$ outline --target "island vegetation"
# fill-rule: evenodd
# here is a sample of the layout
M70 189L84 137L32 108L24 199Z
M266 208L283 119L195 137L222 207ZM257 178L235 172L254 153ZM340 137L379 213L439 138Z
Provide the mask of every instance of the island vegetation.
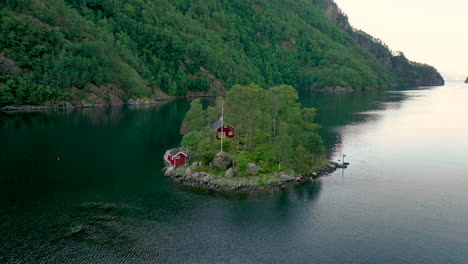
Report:
M206 0L149 1L86 0L16 1L0 1L0 95L0 106L39 105L62 105L83 106L119 104L143 98L151 99L172 96L219 94L236 84L245 85L256 83L265 88L285 84L301 89L321 90L339 87L347 90L373 88L391 85L414 85L419 80L429 85L442 81L435 69L427 65L412 63L400 54L392 54L384 44L366 34L352 29L331 0L222 1Z
M193 100L182 125L181 131L184 135L181 144L182 148L186 150L192 162L185 166L171 169L169 174L184 176L190 180L199 173L205 173L202 177L207 178L204 183L212 182L218 185L234 186L238 185L251 186L259 186L286 181L300 180L325 166L329 166L329 162L324 159L324 149L322 140L317 130L320 126L313 122L316 115L316 108L302 108L298 101L298 93L292 86L282 85L264 89L256 85L252 84L247 86L234 85L225 98L217 97L215 105L203 109L200 99ZM235 137L231 138L225 136L221 140L215 136L218 131L209 126L221 118L223 124L235 127Z

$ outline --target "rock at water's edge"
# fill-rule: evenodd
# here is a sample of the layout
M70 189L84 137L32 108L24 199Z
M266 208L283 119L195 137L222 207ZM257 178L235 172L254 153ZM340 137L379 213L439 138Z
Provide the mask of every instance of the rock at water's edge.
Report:
M176 168L171 166L172 167L169 167L165 170L164 175L168 177L172 177L176 176L177 172L176 173Z

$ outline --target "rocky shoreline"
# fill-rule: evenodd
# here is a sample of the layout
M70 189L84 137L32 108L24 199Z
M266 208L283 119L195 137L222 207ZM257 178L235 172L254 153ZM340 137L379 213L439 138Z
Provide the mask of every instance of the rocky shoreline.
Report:
M7 106L0 108L0 112L14 113L17 112L35 112L46 111L53 110L51 111L64 110L70 110L92 108L113 107L117 107L127 105L146 105L157 104L162 102L169 101L175 99L175 97L167 97L169 98L145 99L141 99L131 100L126 103L106 104L97 104L79 105L75 105L68 103L45 106L33 106L29 105L15 106Z
M212 180L216 177L208 172L194 172L191 167L186 167L185 172L190 171L184 175L178 173L176 168L172 166L167 166L161 170L165 176L171 178L180 183L188 186L223 191L250 191L269 190L273 190L284 187L287 185L300 183L321 177L333 173L339 168L346 168L346 165L341 164L334 162L330 162L330 163L317 170L312 171L310 174L293 177L280 172L275 173L274 176L276 176L282 181L275 182L265 185L257 186L246 184L234 184L236 185L218 184Z

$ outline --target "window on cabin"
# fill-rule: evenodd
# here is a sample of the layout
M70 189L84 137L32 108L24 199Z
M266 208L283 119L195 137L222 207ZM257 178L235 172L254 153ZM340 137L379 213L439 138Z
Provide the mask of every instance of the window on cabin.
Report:
M229 136L232 136L233 134L233 132L229 132Z
M227 125L225 123L224 128L227 128Z
M225 132L218 132L218 137L220 138L224 138L225 136Z
M176 156L176 159L180 159L180 156Z

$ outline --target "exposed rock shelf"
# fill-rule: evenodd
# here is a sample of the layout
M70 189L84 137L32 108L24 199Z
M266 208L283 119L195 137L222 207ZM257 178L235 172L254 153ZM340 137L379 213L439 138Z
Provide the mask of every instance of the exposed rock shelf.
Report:
M306 175L290 176L282 172L276 172L268 176L277 177L277 181L264 185L256 185L241 183L241 177L234 177L229 179L239 179L239 184L234 180L232 184L220 184L216 182L216 179L220 179L220 176L214 175L207 172L199 172L194 170L197 164L183 168L176 168L172 166L167 166L162 170L165 176L169 177L185 185L217 190L232 191L248 191L267 190L271 190L283 187L289 184L299 183L314 179L333 173L338 168L345 168L347 166L333 162L329 163L321 168L311 171L311 173ZM229 174L231 168L226 171L225 175Z

